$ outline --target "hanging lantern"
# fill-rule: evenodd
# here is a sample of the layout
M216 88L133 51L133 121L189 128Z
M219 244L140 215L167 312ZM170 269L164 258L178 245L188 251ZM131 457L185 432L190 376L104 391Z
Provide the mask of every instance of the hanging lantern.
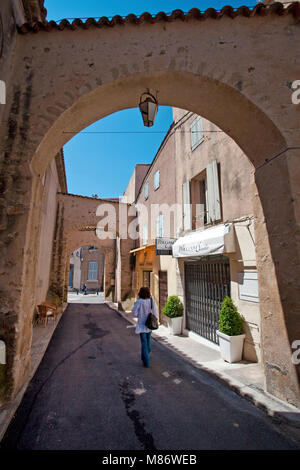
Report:
M139 106L142 116L145 127L149 127L153 126L154 122L157 112L158 108L158 104L156 99L151 93L147 92L146 92L141 95ZM142 101L142 97L146 94L146 99L145 97Z

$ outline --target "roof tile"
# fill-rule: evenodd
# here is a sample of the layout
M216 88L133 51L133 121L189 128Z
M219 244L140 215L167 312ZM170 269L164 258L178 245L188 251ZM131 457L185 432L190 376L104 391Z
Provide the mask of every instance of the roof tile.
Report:
M18 31L24 34L30 32L35 32L44 31L49 32L57 30L60 31L67 29L73 30L80 29L86 29L108 27L113 27L117 25L132 24L136 25L145 23L170 22L179 20L184 21L188 21L194 19L201 21L208 18L215 19L221 19L224 15L233 19L238 16L248 17L259 16L265 16L270 14L285 15L289 14L293 15L296 19L300 19L300 3L296 1L285 7L282 3L278 2L268 5L261 3L258 4L251 9L246 6L242 6L236 9L229 5L224 6L219 12L213 8L209 8L203 12L196 8L192 8L186 13L179 9L175 10L169 15L164 12L160 12L153 16L149 12L145 12L138 17L134 14L130 14L123 18L119 14L110 19L102 16L98 21L94 18L88 18L84 23L80 18L74 19L71 24L68 19L64 19L59 22L51 21L36 22L32 24L26 23L19 27Z

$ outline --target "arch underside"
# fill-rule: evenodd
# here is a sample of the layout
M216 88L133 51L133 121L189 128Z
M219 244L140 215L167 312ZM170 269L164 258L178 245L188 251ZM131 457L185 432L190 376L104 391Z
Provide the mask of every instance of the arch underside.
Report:
M136 74L99 87L81 97L69 108L59 116L41 142L32 161L32 168L37 175L42 176L46 170L52 158L74 135L100 119L121 110L137 107L140 96L145 89L158 90L159 105L176 107L190 111L202 116L215 124L235 141L247 156L255 167L259 167L278 152L283 151L286 147L286 140L270 118L248 99L237 90L219 81L203 76L181 71L160 71L149 74Z

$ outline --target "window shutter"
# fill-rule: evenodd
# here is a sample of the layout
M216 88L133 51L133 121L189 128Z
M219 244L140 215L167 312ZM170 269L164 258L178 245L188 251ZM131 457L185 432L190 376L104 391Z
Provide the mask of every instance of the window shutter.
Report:
M207 196L207 212L208 210L207 219L208 223L221 219L220 195L219 190L218 169L216 160L215 160L209 164L206 169L207 191L206 190Z
M155 190L159 188L160 184L160 172L159 170L155 173L154 178L154 188Z
M191 228L191 214L190 193L190 181L186 181L183 185L182 187L183 195L183 226L184 230L190 230Z
M193 151L203 140L203 128L202 119L199 115L199 117L193 121L190 128L191 136L191 147Z
M196 138L195 125L194 122L191 126L191 148L194 149L196 145Z

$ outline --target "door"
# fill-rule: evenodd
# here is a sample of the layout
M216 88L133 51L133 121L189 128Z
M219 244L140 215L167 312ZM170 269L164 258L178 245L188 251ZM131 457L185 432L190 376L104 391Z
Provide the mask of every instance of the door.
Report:
M161 322L167 326L167 324L162 315L162 309L164 306L167 300L168 296L168 278L167 271L159 271L159 310L160 322Z
M218 322L219 314L222 302L225 296L230 296L230 271L228 258L222 256L217 257L212 257L196 263L185 262L185 288L186 310L186 328L217 344L218 344L218 338L216 332L218 328Z
M151 275L152 271L148 270L144 270L143 273L143 287L148 287L150 290L151 292Z
M74 270L74 265L72 264L70 264L69 275L69 282L68 284L71 289L73 286Z

